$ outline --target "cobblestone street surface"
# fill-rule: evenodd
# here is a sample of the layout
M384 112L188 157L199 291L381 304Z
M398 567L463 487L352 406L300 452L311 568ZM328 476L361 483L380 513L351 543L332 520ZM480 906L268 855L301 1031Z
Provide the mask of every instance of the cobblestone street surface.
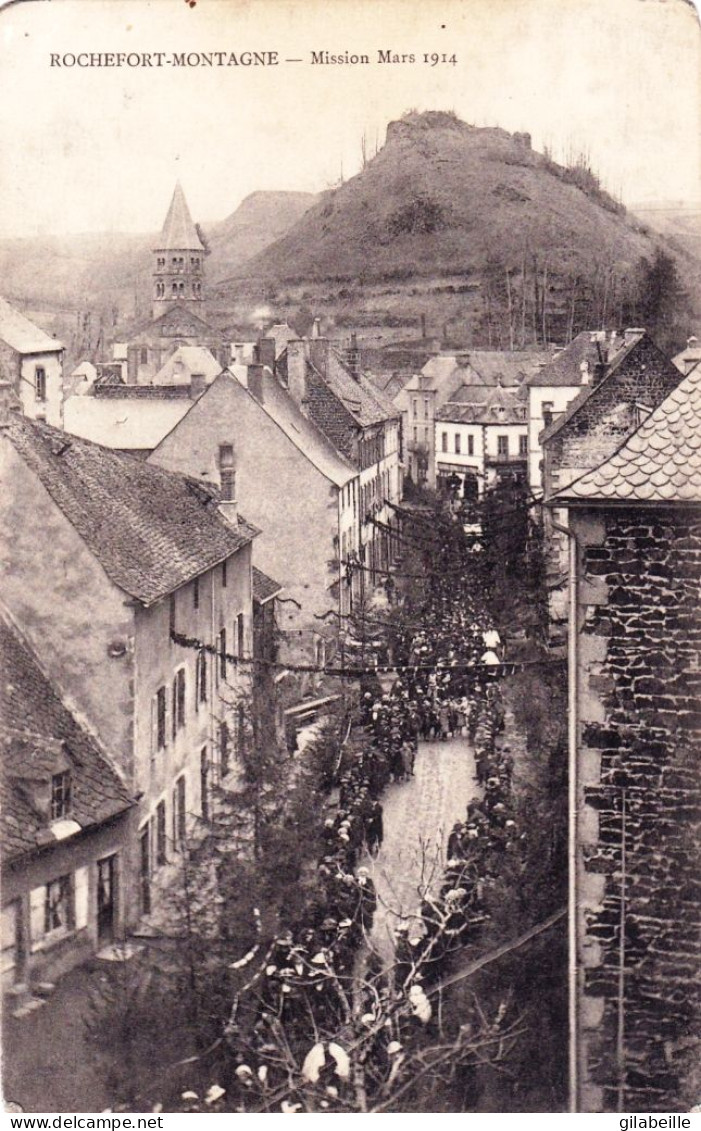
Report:
M382 799L384 810L384 841L376 857L363 859L363 864L369 868L378 893L378 904L372 934L373 942L384 959L390 959L393 948L393 927L399 921L398 916L411 916L419 909L422 897L420 893L428 882L439 887L446 856L447 841L455 821L464 819L468 800L482 792L474 779L475 767L471 746L466 738L458 737L446 741L420 742L415 764L415 774L411 781L390 785Z

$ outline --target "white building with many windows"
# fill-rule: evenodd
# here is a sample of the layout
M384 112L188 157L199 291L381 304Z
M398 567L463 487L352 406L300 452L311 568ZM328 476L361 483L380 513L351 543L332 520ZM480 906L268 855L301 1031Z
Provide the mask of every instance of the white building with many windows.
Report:
M526 482L528 448L528 404L525 390L501 387L466 386L437 411L435 428L436 476L438 488L470 501L477 499L485 490L506 482Z

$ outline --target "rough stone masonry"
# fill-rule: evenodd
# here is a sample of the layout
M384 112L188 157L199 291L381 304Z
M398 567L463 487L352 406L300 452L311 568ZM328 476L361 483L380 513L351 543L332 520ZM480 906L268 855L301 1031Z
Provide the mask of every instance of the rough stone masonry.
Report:
M699 1052L699 1008L701 859L699 836L698 750L701 737L701 689L699 588L701 579L701 511L680 506L630 507L603 506L570 513L580 548L578 663L579 733L578 939L581 1111L688 1111Z

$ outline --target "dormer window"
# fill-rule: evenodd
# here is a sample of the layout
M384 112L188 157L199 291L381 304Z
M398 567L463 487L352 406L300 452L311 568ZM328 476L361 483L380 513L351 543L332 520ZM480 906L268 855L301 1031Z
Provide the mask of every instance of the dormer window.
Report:
M69 771L65 771L52 776L51 785L51 817L52 821L62 820L68 817L71 811L71 776Z

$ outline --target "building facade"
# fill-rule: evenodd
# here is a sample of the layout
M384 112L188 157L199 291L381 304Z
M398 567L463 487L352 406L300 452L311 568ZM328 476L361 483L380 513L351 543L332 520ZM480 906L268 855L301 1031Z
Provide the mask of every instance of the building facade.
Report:
M62 427L63 418L63 345L36 326L4 299L0 298L0 382L6 382L11 386L24 414L29 418L43 420L57 427Z
M12 989L16 1009L24 1010L35 986L51 982L101 948L123 938L131 919L124 893L134 802L126 784L96 740L70 711L43 671L40 662L5 615L0 621L0 654L3 676L0 688L0 772L2 776L2 814L0 822L2 877L2 989Z
M256 364L246 368L242 380L224 371L153 451L149 463L227 485L240 506L262 532L256 543L255 566L279 581L285 590L285 602L278 611L282 658L308 661L316 655L317 642L337 635L338 617L323 618L331 611L344 614L349 605L349 589L341 555L359 552L360 536L359 509L360 475L301 411L266 366Z
M570 743L571 836L570 913L575 935L570 970L572 1106L578 1111L689 1111L697 1100L701 969L698 908L699 808L698 750L701 739L701 632L699 620L699 580L701 573L701 380L696 369L675 389L610 459L564 488L551 502L568 509L571 531L570 681L573 710Z
M514 389L501 387L470 386L459 389L454 400L446 402L436 413L436 480L439 488L469 502L481 497L485 491L507 484L524 484L526 480L528 432L526 392L523 388Z
M3 481L13 483L0 504L5 603L29 644L43 656L47 675L104 744L131 793L138 797L139 839L131 845L128 865L132 882L124 889L132 917L155 910L154 892L166 882L181 845L208 812L208 787L215 778L234 788L240 772L237 700L248 692L248 672L227 657L252 655L251 546L257 531L234 514L220 514L216 490L12 414L1 431Z

